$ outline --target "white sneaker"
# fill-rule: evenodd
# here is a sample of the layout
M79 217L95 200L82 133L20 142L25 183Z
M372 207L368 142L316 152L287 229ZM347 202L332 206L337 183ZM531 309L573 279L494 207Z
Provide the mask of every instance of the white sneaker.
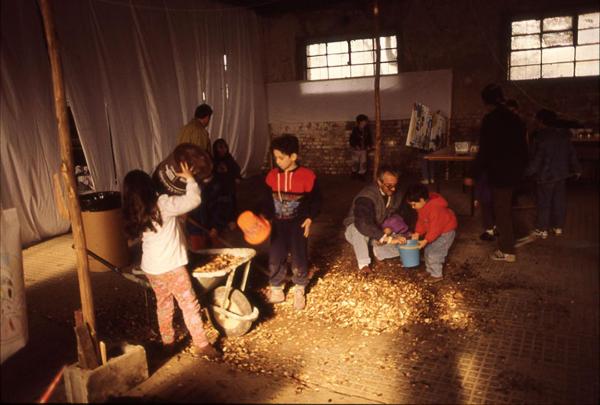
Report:
M531 234L536 237L543 239L547 239L548 235L548 231L544 230L535 229Z
M516 262L516 256L517 255L504 253L499 250L496 250L495 252L490 255L490 259L497 261L503 261L513 263L511 262Z
M297 310L301 310L305 308L306 303L305 292L305 287L296 285L294 291L294 308Z
M282 287L275 287L271 286L270 289L269 299L269 303L275 304L284 302L285 300L285 295L284 291Z
M552 228L552 231L555 236L560 236L564 233L563 232L562 228Z

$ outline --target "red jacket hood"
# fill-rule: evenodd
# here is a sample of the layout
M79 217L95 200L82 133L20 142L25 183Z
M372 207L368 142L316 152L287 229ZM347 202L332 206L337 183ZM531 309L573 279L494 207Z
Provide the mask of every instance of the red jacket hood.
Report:
M429 199L426 205L427 205L431 204L432 206L439 207L447 207L448 205L447 201L444 197L439 194L434 192L430 192L429 195Z

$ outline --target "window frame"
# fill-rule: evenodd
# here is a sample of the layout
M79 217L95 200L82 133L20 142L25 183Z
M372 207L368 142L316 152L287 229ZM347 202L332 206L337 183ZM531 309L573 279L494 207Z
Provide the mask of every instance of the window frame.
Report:
M506 29L505 43L506 49L506 73L505 77L508 82L530 83L534 83L550 81L595 80L599 79L600 75L590 75L576 76L577 50L577 46L583 46L587 44L578 45L579 30L579 16L584 14L600 12L598 8L594 6L589 7L583 7L566 9L560 8L545 12L516 14L508 16L507 21L505 25ZM525 50L540 50L564 47L569 46L556 46L544 48L541 42L544 32L572 32L573 41L570 46L574 49L573 59L568 62L573 63L573 76L545 77L542 76L542 66L560 62L543 63L542 55L540 53L540 62L536 65L532 64L528 66L539 66L540 70L540 77L536 78L518 79L511 79L511 72L511 57L513 52ZM539 48L518 49L513 50L511 45L513 36L512 23L526 20L540 20L540 32L536 34L540 36L540 44ZM571 17L572 21L571 29L563 30L543 31L543 19L554 17Z
M320 81L351 79L367 77L374 77L374 74L370 75L319 79L309 79L308 76L309 71L308 60L309 55L307 49L311 45L323 43L341 42L343 41L348 43L348 51L344 54L348 55L348 64L338 66L346 66L350 67L354 66L371 65L375 68L376 60L372 63L352 64L352 51L350 43L355 40L374 38L372 33L362 33L363 34L329 36L325 37L312 37L301 41L301 51L298 56L301 56L301 67L302 71L300 80L315 82ZM398 67L397 73L383 74L380 76L392 76L400 73L399 33L395 32L387 31L383 31L379 33L379 38L393 36L396 38L396 56L395 61ZM328 69L339 65L331 66L327 65L322 67ZM382 63L394 62L391 60Z

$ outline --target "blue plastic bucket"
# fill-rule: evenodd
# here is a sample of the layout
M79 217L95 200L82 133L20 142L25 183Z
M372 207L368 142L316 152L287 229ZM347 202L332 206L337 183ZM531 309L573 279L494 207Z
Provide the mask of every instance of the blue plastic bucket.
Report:
M397 245L399 250L401 259L404 267L409 268L418 266L420 263L420 252L418 246L418 241L410 239L406 244L402 245Z

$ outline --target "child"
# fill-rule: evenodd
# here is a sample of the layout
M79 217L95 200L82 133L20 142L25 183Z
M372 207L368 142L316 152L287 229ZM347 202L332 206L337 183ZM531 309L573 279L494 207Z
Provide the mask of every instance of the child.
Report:
M266 218L272 220L271 246L269 252L269 265L270 303L279 303L285 301L285 297L283 289L287 270L287 256L291 253L293 275L292 280L295 284L294 295L294 308L301 311L305 306L305 288L309 281L308 274L307 240L312 222L319 212L321 199L315 173L310 169L300 166L298 162L299 143L298 138L292 135L286 134L274 139L271 144L272 152L278 167L271 170L266 177L269 194L265 199L265 206L263 210Z
M363 114L359 114L356 118L356 125L353 129L349 139L349 143L352 150L352 178L358 178L363 180L367 180L365 176L367 171L368 163L367 159L368 155L368 151L372 146L372 139L368 124L368 117Z
M210 248L217 248L222 247L219 237L219 231L224 228L225 224L218 221L218 217L215 215L219 210L219 197L221 186L213 174L202 182L201 193L201 202L199 206L189 212L186 219L185 226L189 241L189 246L190 250L196 250Z
M219 354L210 344L205 333L199 311L200 307L194 292L186 266L188 259L185 244L177 222L177 217L191 210L200 203L200 190L187 163L181 162L181 173L175 173L186 181L186 194L182 196L159 195L150 176L141 170L133 170L125 176L123 186L123 211L125 223L125 231L130 238L142 237L142 251L141 268L145 273L156 296L158 324L163 344L171 349L175 342L175 332L173 325L174 304L173 297L177 300L184 317L185 323L192 337L195 353L214 357Z
M558 119L556 113L550 110L542 109L536 113L536 120L539 127L537 138L537 145L534 156L525 173L526 177L534 175L537 183L537 207L536 228L529 236L518 241L519 245L524 239L547 238L550 228L556 236L562 235L566 214L566 179L573 175L580 176L581 168L570 140L570 131L557 125Z
M400 215L394 214L387 218L381 225L384 233L383 237L378 241L381 243L390 243L394 237L398 236L405 237L410 235L409 228L408 226Z
M457 220L455 215L452 210L448 208L447 201L440 195L436 193L430 193L425 185L417 184L410 187L407 191L407 199L412 208L416 210L418 215L415 232L412 236L412 239L419 239L421 235L425 238L419 242L419 249L425 248L424 254L426 266L426 270L428 274L427 282L434 283L443 280L442 270L443 264L455 237L455 230L457 226Z
M213 151L214 175L217 182L220 186L219 191L217 209L213 214L215 216L218 228L223 228L227 225L231 231L236 227L237 210L236 185L241 179L241 169L229 151L227 142L220 138L213 143Z

